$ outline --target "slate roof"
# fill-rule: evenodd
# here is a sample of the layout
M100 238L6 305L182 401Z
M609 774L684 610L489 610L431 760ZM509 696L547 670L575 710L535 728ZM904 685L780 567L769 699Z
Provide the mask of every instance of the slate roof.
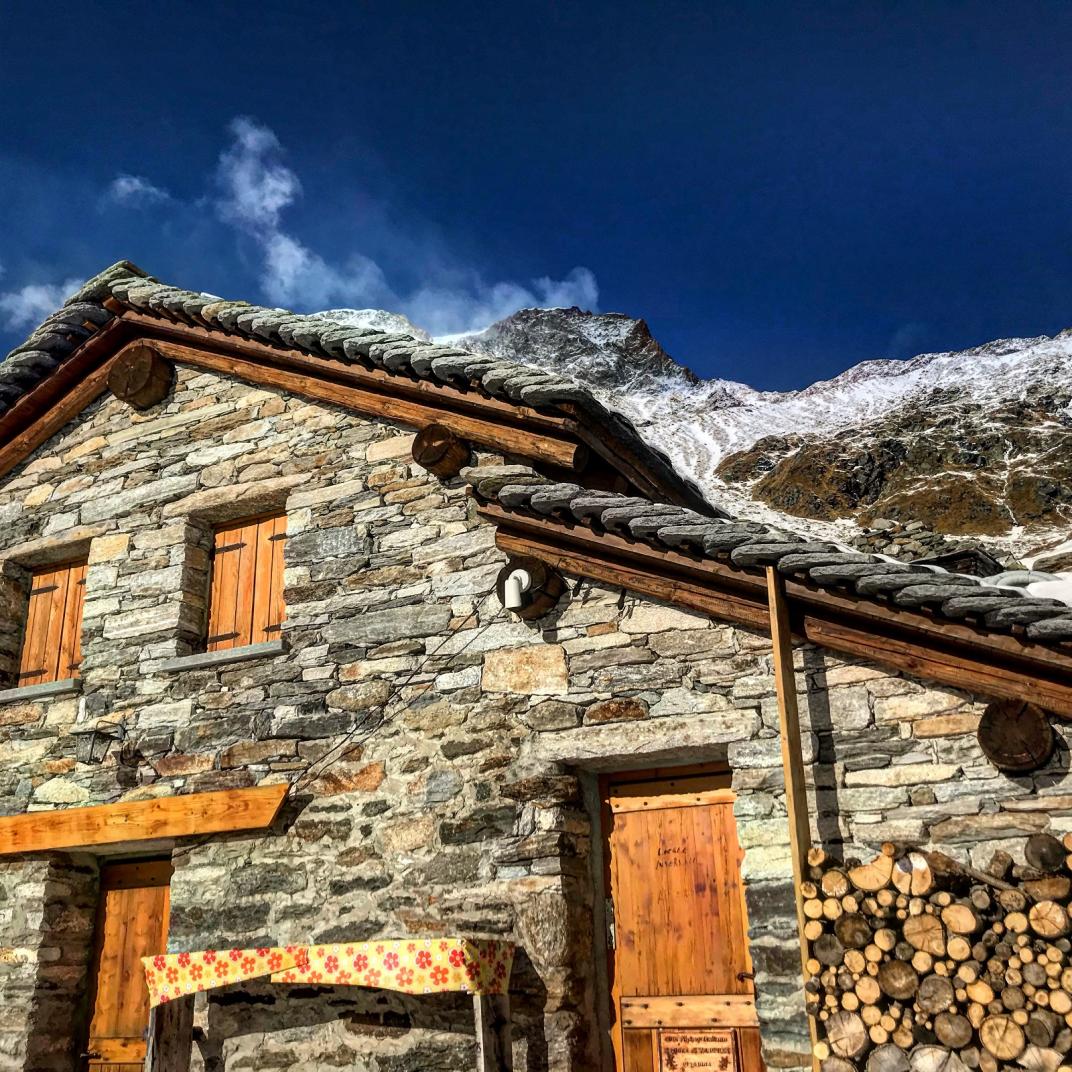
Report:
M896 561L887 556L851 551L832 543L810 541L789 531L760 522L729 518L709 518L684 508L608 492L586 490L574 483L555 483L522 468L488 466L465 469L461 474L472 486L478 499L496 502L508 510L537 517L555 517L634 540L660 550L682 550L745 569L775 566L782 574L871 600L887 600L898 608L929 611L951 620L967 622L991 631L1009 633L1022 631L1031 640L1048 643L1072 640L1072 606L1058 600L1030 595L1023 586L1042 580L1060 578L1031 571L1009 571L987 579L953 572L938 566Z
M160 283L129 262L121 261L91 279L0 363L0 415L62 364L87 338L116 317L102 304L110 298L133 310L158 314L187 324L206 327L256 341L283 345L344 363L379 369L401 377L431 380L447 386L474 388L489 396L554 414L559 403L575 405L583 423L597 427L646 458L650 474L660 486L671 488L701 508L707 503L698 485L678 474L668 456L644 441L628 419L602 405L581 383L531 366L416 339L409 334L386 333L373 328L341 325L328 319L214 297ZM706 507L712 515L721 512L712 507Z
M644 442L627 419L603 406L582 384L529 366L374 329L340 325L330 320L230 301L160 283L124 260L95 276L0 363L0 415L57 368L89 337L116 317L103 304L109 297L127 308L159 314L167 318L402 376L473 388L500 399L551 412L561 403L574 404L582 415L643 453L656 477L705 508L703 512L549 480L522 466L479 467L463 472L480 498L497 501L507 509L539 516L558 515L591 528L616 533L660 549L682 549L747 569L774 565L783 573L906 608L927 609L952 620L966 620L992 631L1024 631L1029 639L1044 642L1072 641L1072 606L1058 600L1029 595L1022 586L1043 577L1038 573L979 578L928 565L902 563L883 556L852 551L827 542L810 542L787 530L731 517L707 503L697 486L676 473L668 457Z

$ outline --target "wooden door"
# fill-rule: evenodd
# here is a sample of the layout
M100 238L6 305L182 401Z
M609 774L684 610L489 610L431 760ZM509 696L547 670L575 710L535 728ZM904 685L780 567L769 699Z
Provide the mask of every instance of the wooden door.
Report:
M658 1072L681 1069L757 1072L762 1069L740 866L742 854L737 839L729 774L721 772L679 773L667 770L603 779L605 845L612 1007L612 1040L618 1072Z
M166 952L169 906L169 884L172 871L171 861L142 861L108 865L102 868L91 991L93 996L85 1068L90 1072L140 1072L144 1065L149 1014L148 991L140 958Z

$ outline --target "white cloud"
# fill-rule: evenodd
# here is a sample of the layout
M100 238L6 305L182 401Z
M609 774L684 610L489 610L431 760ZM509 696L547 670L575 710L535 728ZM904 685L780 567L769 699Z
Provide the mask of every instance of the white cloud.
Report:
M576 305L596 309L599 289L592 271L576 267L561 280L544 277L525 285L510 281L487 282L471 268L443 262L436 250L422 251L409 234L386 235L428 265L429 279L410 293L400 293L392 287L379 263L357 250L339 264L331 264L284 228L282 213L302 195L302 185L297 174L282 161L282 145L271 130L245 117L231 122L232 143L219 157L216 179L220 194L215 204L220 218L256 240L262 253L261 285L269 302L308 310L342 306L377 307L402 312L434 335L478 330L522 307Z
M61 283L41 283L29 284L17 289L0 293L0 320L7 329L17 330L35 327L46 317L61 307L66 297L78 288L80 281L76 279L69 279Z
M305 311L344 307L379 308L402 313L435 336L475 331L524 307L580 306L594 310L598 307L598 286L592 271L578 266L561 278L542 277L525 282L506 280L488 281L480 271L443 253L440 242L386 222L390 214L370 201L366 191L354 191L369 208L367 222L380 247L399 250L421 281L416 287L401 288L391 284L381 264L359 249L332 263L286 228L283 215L302 195L301 179L284 161L284 150L273 130L241 116L229 124L230 142L219 157L208 202L220 220L254 243L260 258L260 285L266 302ZM11 330L32 327L57 308L79 282L69 280L62 283L32 283L0 293L0 323ZM184 202L145 176L121 173L106 187L101 203L168 210L202 208L206 201Z
M106 199L114 203L130 205L154 205L164 203L172 200L170 192L155 185L146 177L122 173L116 177L108 187L105 195Z

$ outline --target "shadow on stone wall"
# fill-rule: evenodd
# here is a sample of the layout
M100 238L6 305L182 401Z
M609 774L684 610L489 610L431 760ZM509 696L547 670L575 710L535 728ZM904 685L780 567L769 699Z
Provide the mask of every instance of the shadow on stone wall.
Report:
M395 992L345 987L283 986L257 981L213 995L196 1015L194 1068L209 1072L223 1072L237 1068L260 1070L300 1068L305 1072L346 1068L364 1072L467 1072L475 1066L476 1046L473 1000L465 994L451 993L412 996ZM527 956L519 949L510 986L516 1072L546 1072L548 1066L544 1010L546 992Z
M806 724L803 728L805 732L810 728L817 738L816 758L812 768L815 789L818 844L829 851L839 853L844 839L841 824L841 812L837 789L836 765L839 759L830 705L825 654L820 648L804 648L803 661L808 688L804 695Z

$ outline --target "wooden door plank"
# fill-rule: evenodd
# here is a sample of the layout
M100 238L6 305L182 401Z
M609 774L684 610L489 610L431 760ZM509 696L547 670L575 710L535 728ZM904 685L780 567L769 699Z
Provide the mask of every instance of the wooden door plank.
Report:
M622 1026L641 1028L679 1027L742 1027L759 1025L754 997L750 995L683 995L675 996L626 997L621 1000Z
M764 1072L765 1066L762 1055L762 1047L761 1034L759 1026L739 1029L737 1033L741 1063L741 1069L745 1072Z
M117 1034L117 1022L119 1007L119 991L120 957L123 933L128 912L128 889L104 891L102 898L102 909L99 917L94 1010L89 1031L91 1043L96 1039L112 1037Z
M717 938L725 926L723 907L724 892L721 888L718 863L721 858L714 837L713 809L705 806L679 809L684 822L687 843L691 846L688 862L693 895L697 902L698 925L694 929L691 939L694 947L692 957L699 970L694 970L691 979L684 981L677 993L687 993L692 989L699 993L727 993L732 992L720 982L725 973L721 968L727 951ZM714 915L720 921L714 926L707 926L706 914ZM738 944L734 942L734 953Z
M630 811L652 811L679 808L692 808L699 804L712 804L731 803L737 798L732 790L726 788L704 789L683 793L652 791L645 786L640 786L635 794L627 794L615 795L611 802L611 810L615 813Z
M655 1043L653 1031L648 1030L628 1030L623 1033L623 1049L622 1053L623 1067L623 1072L656 1072L655 1059Z
M260 830L272 825L281 808L289 787L285 783L245 789L190 794L85 808L69 808L0 818L0 855L134 843L149 840L181 838L211 833Z

